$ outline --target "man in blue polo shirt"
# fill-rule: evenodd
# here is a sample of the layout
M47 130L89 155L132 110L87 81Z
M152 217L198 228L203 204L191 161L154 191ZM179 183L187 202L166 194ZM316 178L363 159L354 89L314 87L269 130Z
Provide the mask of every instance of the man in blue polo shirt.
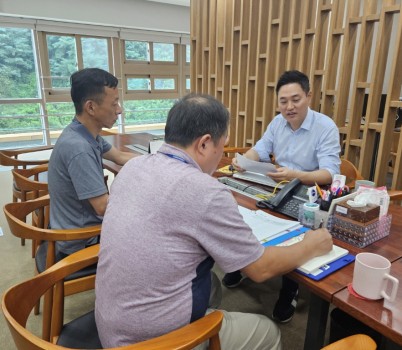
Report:
M96 68L88 68L74 73L71 77L71 95L76 111L76 115L72 122L65 128L55 144L49 163L48 179L50 199L50 228L55 229L70 229L97 225L101 223L105 212L108 198L108 190L104 180L102 157L121 165L125 164L134 155L128 152L121 152L102 138L99 134L103 128L111 128L122 111L119 101L117 86L118 82L117 78L104 70ZM96 242L95 237L88 240L65 241L57 243L57 260L61 258Z

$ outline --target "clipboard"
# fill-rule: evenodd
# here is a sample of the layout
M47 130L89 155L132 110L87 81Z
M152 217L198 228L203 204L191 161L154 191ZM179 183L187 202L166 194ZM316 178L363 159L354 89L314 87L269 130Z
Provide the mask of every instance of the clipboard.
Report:
M316 281L318 281L322 279L330 274L351 263L355 260L355 256L352 254L348 254L343 257L314 271L313 273L307 274L303 272L296 269L295 271L300 274L310 278Z
M295 271L316 281L320 280L332 273L349 264L355 260L355 256L349 253L344 256L334 261L319 268L313 272L309 274L296 269ZM309 228L303 226L290 232L284 234L280 236L262 244L264 247L270 246L274 246L279 244L287 240L297 236L309 230Z

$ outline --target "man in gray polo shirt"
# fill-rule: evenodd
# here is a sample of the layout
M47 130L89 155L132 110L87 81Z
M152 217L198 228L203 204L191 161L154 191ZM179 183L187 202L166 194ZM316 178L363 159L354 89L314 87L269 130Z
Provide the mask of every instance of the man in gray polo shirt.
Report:
M290 247L262 247L243 220L236 203L230 191L210 175L214 172L221 158L228 131L229 114L225 106L211 96L203 95L188 95L177 102L169 112L165 130L165 143L156 154L138 157L128 162L113 183L102 227L102 238L97 273L95 314L98 331L103 347L116 347L126 345L162 335L203 317L208 311L211 288L211 269L215 262L226 272L231 272L239 269L253 280L259 282L290 271L313 257L326 253L332 248L332 238L326 229L315 230L313 234L307 233L303 241ZM281 349L279 328L269 319L262 315L223 311L224 319L220 335L222 349Z
M48 180L50 199L50 227L54 229L62 229L79 228L96 225L102 222L108 199L108 190L104 181L102 158L108 159L118 164L122 165L134 155L127 152L121 152L104 140L99 134L103 128L111 128L122 111L120 106L117 87L118 81L116 77L106 71L95 68L88 68L74 73L71 77L71 95L76 111L76 115L71 124L66 127L56 142L49 161ZM57 260L61 258L94 243L97 239L93 238L88 240L82 240L57 242Z

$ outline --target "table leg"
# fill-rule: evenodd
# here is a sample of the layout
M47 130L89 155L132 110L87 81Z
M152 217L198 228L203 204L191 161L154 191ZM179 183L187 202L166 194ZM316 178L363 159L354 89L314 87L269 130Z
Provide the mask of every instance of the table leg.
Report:
M324 343L325 334L328 315L329 309L329 302L324 300L313 293L311 293L307 324L305 340L304 345L304 350L318 350L322 348Z

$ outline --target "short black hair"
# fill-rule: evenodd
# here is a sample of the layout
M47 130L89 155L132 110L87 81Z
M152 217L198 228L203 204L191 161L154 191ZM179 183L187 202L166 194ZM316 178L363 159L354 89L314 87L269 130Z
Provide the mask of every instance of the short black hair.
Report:
M222 136L224 136L228 129L229 119L229 113L227 109L223 104L213 97L209 95L199 94L188 94L176 102L169 112L165 128L165 141L170 144L175 144L186 147L192 144L197 138L206 134L210 134L214 144L218 143Z
M70 78L71 88L71 97L75 107L76 114L80 115L83 111L83 107L86 101L90 99L94 100L98 103L102 102L103 97L105 93L105 87L114 88L118 86L118 79L110 73L104 70L97 68L86 68L72 74Z
M276 87L276 93L278 94L279 91L282 86L293 83L296 83L300 85L302 89L306 94L306 95L310 92L310 88L309 79L305 74L297 70L289 70L291 71L286 71L282 74L278 80Z

